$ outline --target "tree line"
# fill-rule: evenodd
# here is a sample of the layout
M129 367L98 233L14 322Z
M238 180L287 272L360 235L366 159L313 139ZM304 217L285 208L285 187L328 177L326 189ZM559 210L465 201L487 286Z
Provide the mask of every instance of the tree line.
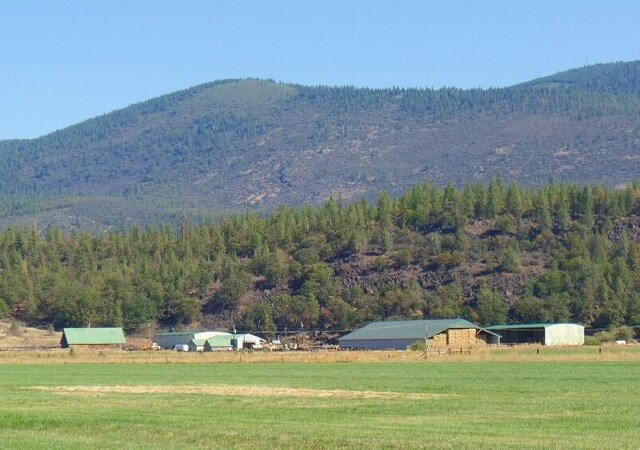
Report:
M280 208L268 214L249 212L228 216L214 222L192 225L185 219L180 226L130 227L124 231L95 234L77 231L67 235L59 229L38 230L38 226L9 228L0 233L0 315L39 325L66 326L122 326L131 331L151 324L169 329L208 324L254 331L271 337L279 330L348 330L374 319L463 317L485 325L502 323L572 321L599 328L640 326L640 182L619 190L551 183L539 189L530 189L495 178L488 185L470 184L461 189L420 184L396 199L382 192L375 203L363 200L347 203L332 197L320 207Z

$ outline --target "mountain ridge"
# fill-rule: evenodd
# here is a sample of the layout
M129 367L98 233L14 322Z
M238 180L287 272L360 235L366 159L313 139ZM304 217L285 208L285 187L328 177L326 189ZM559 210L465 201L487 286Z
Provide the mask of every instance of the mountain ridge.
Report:
M99 230L131 223L155 223L190 215L217 215L246 209L269 210L281 205L317 204L332 196L350 200L375 197L382 190L396 195L421 182L461 185L470 181L485 183L500 172L506 180L537 187L551 179L563 182L592 183L613 186L629 183L640 174L633 162L640 159L640 61L625 63L600 64L563 72L505 88L463 90L454 88L433 89L326 87L312 87L253 79L214 81L135 104L32 140L0 140L0 195L0 226L35 220L42 225Z

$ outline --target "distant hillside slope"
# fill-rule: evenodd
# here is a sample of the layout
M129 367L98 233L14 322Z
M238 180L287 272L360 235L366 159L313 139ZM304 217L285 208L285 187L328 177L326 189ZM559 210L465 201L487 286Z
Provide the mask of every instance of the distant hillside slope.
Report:
M50 224L93 229L179 219L184 214L215 214L252 208L268 210L280 204L318 203L333 195L348 200L374 196L383 189L395 195L420 182L459 185L473 180L486 181L497 173L526 185L538 186L551 179L618 186L640 176L640 62L593 65L504 89L474 90L444 89L365 89L297 86L258 80L225 80L206 84L127 107L37 139L0 142L0 225L37 220L41 226Z

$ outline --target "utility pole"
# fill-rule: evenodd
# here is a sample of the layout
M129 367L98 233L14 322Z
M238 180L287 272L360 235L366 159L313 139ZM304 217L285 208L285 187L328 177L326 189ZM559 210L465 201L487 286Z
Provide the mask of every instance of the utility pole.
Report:
M428 323L425 322L425 355L428 350Z

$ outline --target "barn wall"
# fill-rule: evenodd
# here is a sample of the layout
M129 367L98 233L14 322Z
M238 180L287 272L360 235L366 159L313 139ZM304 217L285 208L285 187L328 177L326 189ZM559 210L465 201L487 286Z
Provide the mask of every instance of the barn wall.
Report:
M165 335L167 336L157 335L155 338L157 344L161 347L165 349L173 349L175 345L188 345L190 341L194 338L194 334L187 334L183 335Z
M230 351L232 350L232 346L215 346L213 347L207 343L204 344L203 351L206 352L226 351Z
M344 348L378 350L388 350L392 349L399 350L405 350L415 342L421 341L418 339L376 339L372 340L339 340L340 347Z
M555 324L546 327L545 332L545 345L584 345L584 327L576 324Z

